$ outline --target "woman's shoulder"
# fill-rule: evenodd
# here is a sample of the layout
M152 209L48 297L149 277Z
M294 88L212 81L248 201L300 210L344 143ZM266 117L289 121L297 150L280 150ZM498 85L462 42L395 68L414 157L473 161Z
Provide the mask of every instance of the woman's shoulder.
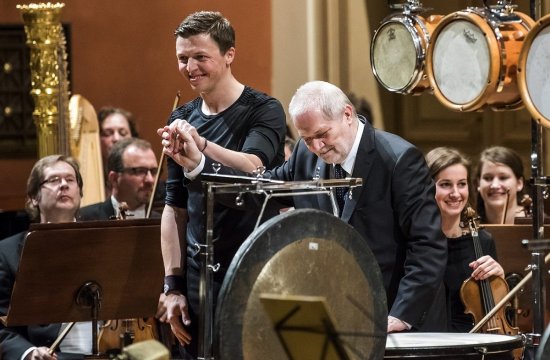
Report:
M478 234L480 241L485 242L492 242L494 241L493 236L487 229L483 228L481 228L478 233Z

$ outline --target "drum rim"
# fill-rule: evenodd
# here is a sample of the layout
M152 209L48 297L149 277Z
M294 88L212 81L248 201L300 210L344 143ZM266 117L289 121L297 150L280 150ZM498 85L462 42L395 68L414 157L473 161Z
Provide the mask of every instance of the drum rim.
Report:
M547 118L538 110L530 96L526 78L526 65L529 53L533 42L540 32L550 25L550 14L547 15L535 21L535 24L528 33L522 45L518 60L517 73L518 85L522 99L528 111L537 122L546 127L550 127L550 119Z
M429 355L449 355L449 349L458 350L451 354L454 355L479 355L479 351L475 351L483 346L499 344L500 348L488 354L495 354L525 347L524 340L521 335L505 335L487 334L467 333L473 335L490 335L502 337L503 341L493 342L482 342L475 344L459 344L451 345L423 346L414 345L401 347L386 347L385 356L394 356L398 355L403 356L409 354L413 354L418 355L419 349L427 350L431 351ZM436 337L444 335L452 335L457 333L425 333L427 336ZM395 335L418 335L421 333L405 333L403 334L392 334ZM409 352L404 354L403 352Z
M422 80L425 70L425 62L428 44L429 42L429 34L420 34L415 25L416 23L420 24L417 19L417 17L407 14L394 14L386 18L375 31L371 43L371 49L370 53L371 63L371 68L374 75L380 84L388 91L403 94L409 94L418 84ZM374 48L381 29L391 24L392 23L397 23L403 25L407 30L411 36L415 48L416 56L416 60L414 70L407 84L400 88L394 88L389 86L382 81L376 68L374 56L375 51ZM425 26L419 25L423 30ZM419 15L417 16L424 20L426 20Z
M433 54L435 46L435 42L443 29L450 23L457 20L465 20L479 27L483 33L490 53L496 52L502 65L501 47L496 37L495 32L492 26L485 21L481 21L481 27L473 18L484 19L481 15L470 9L465 10L450 13L441 19L432 34L426 57L426 69L432 90L434 94L442 104L451 109L457 111L475 111L480 109L486 104L489 97L489 93L496 91L499 85L499 80L501 76L501 66L494 67L492 60L489 65L489 78L485 90L474 99L464 104L457 104L449 100L441 91L435 79L433 60ZM497 51L494 51L496 46Z

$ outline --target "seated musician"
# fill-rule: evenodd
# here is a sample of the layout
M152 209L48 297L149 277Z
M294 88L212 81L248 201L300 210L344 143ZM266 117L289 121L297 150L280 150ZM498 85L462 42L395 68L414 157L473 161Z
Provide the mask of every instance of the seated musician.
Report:
M448 252L448 261L445 273L445 283L446 287L449 331L454 332L469 332L474 326L473 316L464 313L465 306L461 299L460 292L462 284L466 279L484 280L494 276L504 277L504 271L502 267L496 260L496 247L491 235L483 229L479 230L478 236L482 251L484 255L478 258L474 249L474 240L466 225L462 223L463 214L469 198L469 178L470 161L456 149L441 147L432 150L425 156L432 176L436 184L436 200L441 212L442 224L442 230L447 238Z
M480 156L476 172L474 181L478 191L476 201L477 207L477 211L481 218L481 223L486 224L514 224L517 217L521 218L526 216L525 209L521 204L524 192L524 169L522 160L518 153L512 149L501 146L495 146L483 150Z
M96 220L123 219L138 219L146 217L147 206L151 200L154 182L158 169L157 159L148 141L137 138L125 138L115 143L111 149L107 163L109 187L111 191L111 196L103 202L89 205L80 209L79 220L85 221ZM99 335L99 352L114 353L118 352L128 339L124 338L122 344L118 337L124 337L125 331L120 323L107 322ZM142 323L142 319L125 319L123 324L134 333L135 342L158 337L154 319L143 319L148 323L144 326L137 326ZM160 218L160 213L153 211L149 217L153 218Z
M32 219L41 223L53 223L74 222L76 213L80 205L83 184L78 165L74 159L61 155L51 155L43 158L36 162L27 181L27 195L26 208ZM65 324L34 325L23 327L6 327L0 324L0 358L8 360L30 359L45 360L50 360L58 358L55 353L50 354L49 348L56 339ZM19 260L27 232L22 232L0 241L0 315L6 315L10 304L11 295L19 265ZM60 344L59 348L62 352L86 354L92 354L92 333L91 322L82 322L75 324L68 334Z
M137 127L132 113L124 109L110 106L104 106L97 113L100 130L100 137L101 153L103 162L105 182L106 195L110 195L110 183L108 179L108 174L109 172L107 168L108 158L112 148L118 141L133 137L138 137Z
M113 218L121 218L120 214L121 204L126 203L128 211L132 218L145 218L148 203L150 202L154 184L155 176L158 170L158 165L156 157L148 141L136 138L129 138L117 142L113 147L108 158L108 178L111 190L111 196L102 203L93 204L80 209L80 220L107 220ZM151 217L159 218L161 214L154 212Z

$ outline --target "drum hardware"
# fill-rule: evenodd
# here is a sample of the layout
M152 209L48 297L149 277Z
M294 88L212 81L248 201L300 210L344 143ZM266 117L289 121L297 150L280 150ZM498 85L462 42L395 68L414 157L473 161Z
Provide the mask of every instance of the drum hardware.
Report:
M423 6L421 2L417 0L406 0L406 2L402 3L397 3L389 4L390 9L396 9L404 11L402 12L408 14L412 13L424 11L429 9L427 9L423 8Z
M493 5L487 5L487 0L484 0L484 4L486 9L490 11L492 15L491 15L490 19L494 19L491 21L513 21L520 22L521 18L516 14L514 14L514 10L517 8L517 4L512 4L510 0L501 0L497 1L497 4Z
M318 194L326 194L330 196L334 215L338 216L338 208L332 188L346 186L353 187L362 186L362 179L358 178L334 179L320 179L309 181L285 182L263 178L263 172L260 168L255 177L226 175L218 173L221 168L221 164L213 163L214 174L202 174L204 199L206 236L204 244L196 245L201 260L199 290L199 332L198 347L199 355L198 359L213 360L213 274L219 270L219 264L214 264L213 227L214 201L216 194L236 194L236 205L244 204L242 195L246 193L263 194L265 198L256 225L258 227L268 200L273 197L282 196L294 196Z
M430 84L424 71L425 65L426 50L430 42L430 35L432 31L443 16L439 15L432 15L427 18L423 18L420 14L432 9L423 8L419 1L408 1L404 3L390 5L390 8L402 10L400 13L391 14L383 20L380 26L374 33L371 46L371 66L374 74L379 83L389 91L404 94L420 95L424 90L430 90Z

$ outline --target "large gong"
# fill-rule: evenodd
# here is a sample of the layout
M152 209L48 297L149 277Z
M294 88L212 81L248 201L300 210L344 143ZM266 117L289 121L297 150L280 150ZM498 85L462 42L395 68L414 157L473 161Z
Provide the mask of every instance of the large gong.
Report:
M215 348L219 359L269 359L280 360L295 354L284 348L269 314L259 297L268 295L295 297L299 296L325 298L326 309L339 343L349 359L381 359L384 355L386 338L387 316L386 298L378 265L367 243L352 227L327 212L303 209L287 212L266 222L250 235L237 252L229 268L219 294L215 320ZM328 356L323 357L322 341L305 341L300 345L300 359L345 359L328 350ZM297 330L296 339L309 339L305 336Z

